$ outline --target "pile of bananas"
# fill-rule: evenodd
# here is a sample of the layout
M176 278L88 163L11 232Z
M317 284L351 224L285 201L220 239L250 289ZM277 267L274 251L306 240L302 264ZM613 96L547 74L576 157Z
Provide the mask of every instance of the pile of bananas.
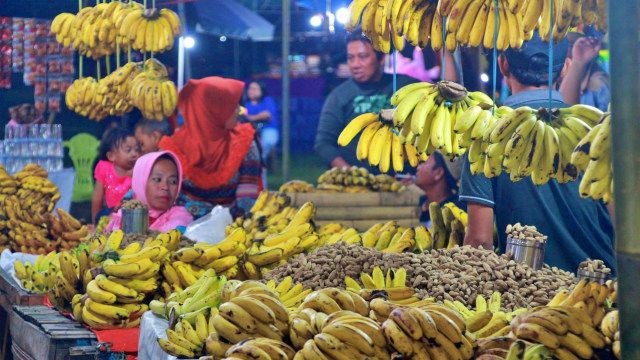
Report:
M144 9L143 5L134 1L128 2L113 1L98 4L94 7L84 7L76 15L69 13L62 13L55 17L51 25L51 30L56 36L56 40L65 47L71 47L82 55L96 59L116 53L117 44L126 49L130 48L145 52L163 52L173 47L174 38L181 33L181 23L176 13L169 9Z
M108 75L99 80L95 95L94 103L98 104L112 116L121 116L129 112L133 109L133 105L130 99L131 87L131 83L136 76L142 71L142 67L140 63L133 62L129 62Z
M361 161L367 159L371 166L377 166L382 173L387 173L393 165L394 172L401 172L404 170L405 162L409 162L409 166L416 167L420 160L426 161L426 158L421 158L415 146L410 143L402 144L402 134L398 135L392 125L384 118L389 115L380 115L373 113L365 113L354 118L343 130L339 136L338 143L341 146L346 146L362 131L357 148L357 158ZM388 114L388 111L383 110L384 114Z
M458 301L451 302L445 301L445 305L458 311L464 319L467 326L467 331L471 333L477 338L485 338L507 336L511 330L510 323L517 316L526 312L528 309L522 308L509 312L502 311L502 298L500 292L493 292L488 300L481 295L477 295L475 303L475 311L468 308Z
M420 306L418 305L433 303L433 299L428 299L422 300L418 298L413 288L406 285L406 278L407 274L405 268L395 269L388 269L385 277L380 267L375 266L371 274L365 273L361 273L360 278L361 285L354 279L350 277L345 277L345 285L346 289L362 296L365 300L370 301L375 297L381 297L385 298L391 303L395 305L410 306Z
M279 299L288 310L297 308L312 290L310 289L305 289L302 283L294 283L292 276L287 276L279 283L272 279L265 284L267 288L278 295Z
M51 213L47 214L47 224L52 241L58 244L58 248L70 250L70 249L75 248L82 242L88 238L89 232L87 226L83 224L61 208L57 208L58 217Z
M428 1L396 0L353 0L349 6L350 16L346 29L353 32L360 23L363 33L370 39L374 49L389 54L392 43L394 49L403 50L405 38L411 45L425 48L431 41L431 47L437 52L444 46L450 51L454 51L459 45L477 47L481 45L487 49L492 49L496 40L497 49L520 48L524 41L531 39L535 30L539 30L543 39L549 39L550 34L556 42L565 37L570 28L580 23L595 25L599 30L607 31L607 0L552 1L540 0L527 1L523 0L498 0L497 9L494 0L450 0ZM553 4L553 28L551 14ZM496 25L496 10L498 21Z
M589 132L577 145L573 152L571 159L571 163L576 166L579 170L584 172L579 188L581 196L603 201L609 203L613 198L613 179L611 153L611 118L610 113L606 113L603 117L602 121L593 127Z
M506 336L494 337L478 339L475 354L475 359L480 360L507 360L516 359L529 360L550 359L552 358L548 349L543 344L534 344L521 340Z
M366 316L350 311L341 311L330 314L319 312L302 310L292 322L291 338L295 348L299 350L293 359L311 360L318 359L374 359L379 360L392 358L388 348L387 341L383 335L379 324ZM300 325L306 323L306 328Z
M60 247L60 243L50 241L46 218L53 209L60 196L59 191L55 184L48 179L46 170L35 164L29 164L12 177L0 166L0 181L6 185L0 195L0 232L6 246L8 242L12 251L36 254L45 254Z
M155 59L150 59L144 62L143 71L137 74L133 79L130 85L130 100L132 104L140 110L146 119L161 120L172 115L177 105L178 94L175 84L168 78L168 74L164 65Z
M620 359L620 342L619 319L619 314L618 310L613 310L606 314L602 321L600 325L600 329L604 336L607 343L611 345L612 350L617 359Z
M575 180L578 175L576 167L571 161L572 152L580 141L600 119L602 112L589 106L575 105L569 108L559 110L542 108L537 110L527 107L521 107L498 119L492 127L487 128L484 138L489 140L478 147L471 147L468 156L471 167L471 172L475 174L483 172L486 177L498 176L504 167L513 182L529 176L536 185L544 184L554 177L560 184Z
M74 80L65 93L65 103L68 108L80 115L95 121L101 121L109 115L109 109L97 102L98 96L96 96L98 89L98 81L92 77L82 77L82 78Z
M458 246L464 245L464 237L466 232L467 222L467 215L463 210L458 208L455 204L449 203L442 207L436 202L429 203L429 212L432 225L430 232L433 242L433 249L449 248L448 249Z
M167 330L167 341L159 340L160 346L166 351L176 356L191 357L207 354L217 359L225 356L232 346L248 339L259 337L272 339L282 342L289 330L289 313L275 292L268 289L264 284L254 281L228 281L223 285L218 297L212 296L198 298L197 302L202 303L200 309L182 314L179 319L169 319L176 324ZM194 297L206 291L206 282L199 289L195 289ZM191 300L189 304L189 309L196 309L196 300ZM213 303L212 298L222 302L217 309Z
M318 230L319 242L317 247L331 245L340 242L351 244L359 244L363 246L387 253L398 253L406 251L412 251L421 252L432 248L432 243L431 236L426 228L422 226L418 226L414 228L406 228L398 225L396 221L387 221L389 222L375 224L363 233L359 233L355 228L346 228L337 223L328 223Z
M405 190L404 186L394 178L385 174L375 175L371 174L366 168L353 166L341 168L335 167L322 173L318 179L318 190L333 192L344 192L351 193L377 191L386 192L400 192Z
M316 191L315 187L311 184L305 181L299 180L292 180L285 183L280 187L278 191L282 193L310 193Z
M257 237L265 237L265 232L270 234L282 231L288 224L297 211L295 207L290 206L291 200L286 194L280 193L271 193L267 191L263 191L259 195L249 212L235 219L234 223L228 226L225 230L227 237L236 229L241 228L245 230L248 241L252 240Z

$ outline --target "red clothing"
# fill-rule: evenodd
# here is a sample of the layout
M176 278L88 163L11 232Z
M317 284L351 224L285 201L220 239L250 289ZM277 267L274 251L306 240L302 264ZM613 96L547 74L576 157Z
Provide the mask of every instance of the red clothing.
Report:
M174 152L180 160L183 166L185 180L192 182L196 186L203 189L211 189L220 187L228 183L238 171L250 148L254 138L255 131L250 124L239 124L232 130L226 129L225 125L237 110L243 91L244 83L240 81L218 77L208 77L203 79L189 81L179 94L178 107L185 120L185 124L170 137L165 137L161 140L159 145L161 149Z
M105 194L104 197L107 207L112 208L119 206L123 198L131 188L132 180L131 176L119 176L116 171L114 164L109 161L101 160L98 163L95 169L94 174L95 179L103 185Z

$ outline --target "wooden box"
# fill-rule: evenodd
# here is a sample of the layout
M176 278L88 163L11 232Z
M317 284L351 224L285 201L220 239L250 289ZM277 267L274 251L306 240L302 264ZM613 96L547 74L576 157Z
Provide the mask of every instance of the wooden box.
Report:
M291 198L293 206L300 206L310 200L316 207L315 223L319 226L336 222L340 223L346 226L353 227L360 231L365 231L376 223L386 222L392 220L396 220L400 226L406 227L419 225L419 218L420 214L419 203L420 195L413 191L407 190L399 193L381 192L359 193L286 193Z

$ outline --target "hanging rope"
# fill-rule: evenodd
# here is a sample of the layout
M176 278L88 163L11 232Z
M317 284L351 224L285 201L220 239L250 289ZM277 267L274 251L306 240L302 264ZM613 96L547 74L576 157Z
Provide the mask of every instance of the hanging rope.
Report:
M446 18L444 15L442 18L442 39L441 60L441 80L445 80L445 62L446 40Z
M493 66L492 70L493 74L492 95L492 99L495 105L496 104L497 90L498 54L497 43L499 28L499 0L494 0L495 12L494 30L493 49L493 62L492 66ZM495 115L496 106L493 106L492 110L494 115Z
M394 94L397 90L397 68L396 64L397 58L396 50L392 47L393 51L392 62L393 60L393 67L392 86L392 90Z
M553 40L554 16L554 0L549 0L550 4L550 20L549 43L549 49L548 78L548 82L549 110L552 106L552 100L553 88L552 90L553 82L553 61L554 57ZM549 116L551 117L551 112L549 112Z

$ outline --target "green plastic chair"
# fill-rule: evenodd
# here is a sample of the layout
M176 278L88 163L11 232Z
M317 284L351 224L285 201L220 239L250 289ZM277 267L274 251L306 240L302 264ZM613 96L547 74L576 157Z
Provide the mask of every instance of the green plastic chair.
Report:
M98 149L100 142L97 138L87 133L79 133L63 143L69 150L69 155L73 163L76 173L74 187L72 197L72 202L80 202L92 200L94 186L93 177L93 165L98 155Z

